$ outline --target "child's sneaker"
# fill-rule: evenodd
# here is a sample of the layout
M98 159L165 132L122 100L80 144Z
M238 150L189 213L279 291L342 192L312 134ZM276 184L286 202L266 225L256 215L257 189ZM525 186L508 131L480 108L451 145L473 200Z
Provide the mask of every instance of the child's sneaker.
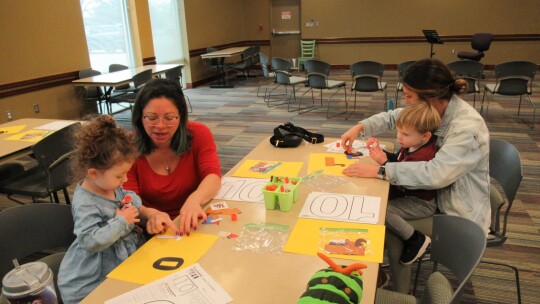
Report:
M409 239L405 241L404 247L400 258L400 262L405 265L410 265L424 254L431 241L430 237L425 235L420 232L415 230L413 234Z

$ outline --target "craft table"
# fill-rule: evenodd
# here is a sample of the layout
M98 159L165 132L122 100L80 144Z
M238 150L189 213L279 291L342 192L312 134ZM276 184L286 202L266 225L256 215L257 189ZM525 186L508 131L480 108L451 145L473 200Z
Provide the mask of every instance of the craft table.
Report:
M232 250L235 239L219 238L198 262L218 284L234 299L232 303L295 303L304 291L311 276L317 271L329 265L316 256L283 252L277 255ZM241 209L237 222L232 220L227 216L221 216L225 219L218 225L200 225L196 232L217 235L221 230L240 234L244 224L265 222L289 225L289 232L293 229L304 201L311 191L318 191L307 186L300 186L300 199L289 212L265 209L264 204L235 201L227 201L228 207ZM305 162L300 171L299 176L306 176L310 153L323 153L327 150L323 145L338 139L327 138L322 144L310 144L306 142L296 148L276 148L272 146L267 137L224 176L231 176L244 160L293 161ZM334 190L339 193L355 194L369 196L376 196L381 198L380 214L377 224L384 225L389 185L387 181L375 179L343 177L349 181ZM138 287L141 285L108 278L86 298L83 303L100 303ZM363 279L364 285L361 303L374 303L379 263L365 263L369 267L364 270ZM352 260L334 259L339 264L347 265L357 262ZM375 163L370 157L364 157L359 161Z

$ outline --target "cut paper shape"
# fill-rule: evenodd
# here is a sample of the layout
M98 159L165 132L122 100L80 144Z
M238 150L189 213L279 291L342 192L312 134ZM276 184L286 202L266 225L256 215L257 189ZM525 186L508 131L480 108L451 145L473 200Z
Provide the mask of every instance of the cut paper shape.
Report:
M126 303L135 304L169 304L192 303L204 303L225 304L230 302L234 299L197 263L191 266L177 272L161 271L167 275L161 279L144 286L135 289L109 300L104 303L108 304L122 304Z
M299 216L300 217L347 222L376 224L379 218L381 198L377 197L335 193L313 192L308 195Z
M21 132L25 127L26 129L26 125L17 125L19 126L14 126L4 127L0 128L0 134L15 134Z
M177 241L172 241L168 239L159 239L157 236L152 238L117 267L108 274L107 277L129 282L140 284L146 284L166 276L171 272L155 269L153 266L154 262L164 257L178 257L183 259L184 263L179 269L183 269L194 264L205 254L218 238L218 236L199 233L192 231L189 237L183 237ZM166 235L170 235L176 237L173 233L168 232Z
M254 172L249 169L253 168L261 163L276 163L276 161L260 160L245 160L239 167L232 175L235 177L258 178L267 179L274 175L287 176L297 176L301 169L304 162L280 162L280 165L267 172Z
M5 139L8 140L17 140L31 142L39 142L40 140L53 133L52 131L40 130L31 130L13 135Z
M350 165L355 163L355 160L347 159L346 155L342 152L340 155L332 153L311 153L308 166L308 174L321 170L325 171L328 174L332 175L343 176L342 171Z
M263 186L269 181L265 179L245 178L227 177L223 177L221 181L222 186L218 194L213 198L216 199L242 201L259 203L263 203L264 199L262 191Z
M283 250L285 252L317 256L317 251L320 251L321 229L360 229L365 230L371 241L371 252L361 255L352 255L328 254L329 257L368 262L382 263L383 259L384 242L385 238L385 227L382 225L375 225L319 220L303 218L299 218L288 239Z

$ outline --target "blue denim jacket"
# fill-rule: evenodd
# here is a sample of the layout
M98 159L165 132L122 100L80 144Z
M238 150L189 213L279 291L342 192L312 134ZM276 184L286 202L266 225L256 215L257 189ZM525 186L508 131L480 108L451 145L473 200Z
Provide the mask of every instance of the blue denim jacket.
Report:
M74 233L77 237L68 250L61 263L58 276L58 285L64 304L79 303L105 279L106 275L135 251L141 244L139 237L133 230L134 224L128 224L124 217L116 215L116 209L120 207L120 203L126 195L132 196L132 205L140 209L142 203L139 197L133 192L117 188L115 192L116 200L111 200L88 191L82 188L79 183L74 193L72 207L72 212L74 219Z
M441 126L434 134L438 136L437 145L440 149L432 160L424 162L395 162L385 164L387 177L391 184L404 186L410 189L437 189L437 202L439 210L443 213L465 217L477 223L488 232L491 220L491 214L489 190L490 185L489 168L489 132L483 118L467 103L454 95L451 99L442 118ZM378 114L360 122L364 127L364 135L368 137L386 131L395 129L395 123L402 108L391 111Z

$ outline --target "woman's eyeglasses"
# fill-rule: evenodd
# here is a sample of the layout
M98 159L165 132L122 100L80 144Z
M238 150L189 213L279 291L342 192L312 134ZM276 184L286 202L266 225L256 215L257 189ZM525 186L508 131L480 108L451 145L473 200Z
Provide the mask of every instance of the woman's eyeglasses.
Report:
M168 127L171 126L175 125L176 121L179 117L180 116L165 116L160 119L160 116L146 115L142 117L147 123L148 125L153 127L158 125L161 120L163 124L163 125Z

